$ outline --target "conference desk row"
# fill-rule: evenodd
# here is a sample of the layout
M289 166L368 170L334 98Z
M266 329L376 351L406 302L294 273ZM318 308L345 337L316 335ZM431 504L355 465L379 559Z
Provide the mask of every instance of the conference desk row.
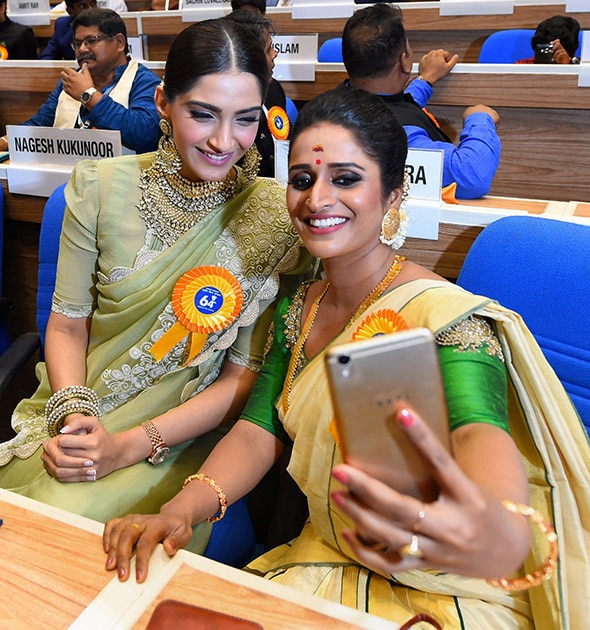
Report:
M496 109L500 115L499 134L502 141L501 164L492 184L491 195L554 200L574 200L590 202L590 179L587 175L590 162L590 88L579 86L579 75L587 69L580 66L550 66L503 64L458 64L450 75L437 83L427 108L438 118L442 127L453 140L457 142L462 126L465 107L481 102ZM33 115L56 85L65 62L34 61L5 61L0 64L0 121L4 124L18 124ZM322 92L340 84L347 76L342 64L316 64L314 81L281 81L288 95L300 105ZM163 76L164 62L146 62L158 75Z
M476 62L483 42L489 34L499 29L518 28L534 28L544 19L553 15L566 13L566 2L539 3L532 0L521 0L514 7L513 13L508 15L463 15L441 16L439 2L408 2L400 5L403 10L405 27L417 59L431 49L444 48L458 54L461 62ZM187 24L183 19L180 11L138 11L123 14L129 36L144 36L146 58L154 61L166 59L168 49L173 39ZM269 8L267 14L279 34L293 34L318 33L320 45L327 38L341 35L347 18L322 17L322 7L318 6L317 17L308 19L294 18L292 7ZM49 39L53 31L53 24L34 26L35 33L41 43ZM583 29L590 29L590 12L571 12L567 14L577 19Z
M133 577L121 584L115 575L104 570L105 557L101 543L102 525L0 489L0 556L3 562L0 577L0 627L7 628L93 630L145 630L156 606L166 600L173 600L257 623L265 630L327 630L363 628L396 630L397 624L307 595L182 550L173 559L167 558L160 545L153 556L147 581L139 586Z

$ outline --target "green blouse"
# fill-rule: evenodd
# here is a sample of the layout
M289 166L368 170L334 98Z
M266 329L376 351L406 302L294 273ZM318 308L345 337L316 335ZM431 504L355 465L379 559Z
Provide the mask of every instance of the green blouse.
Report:
M507 375L500 344L488 321L472 315L439 334L436 338L447 404L449 421L451 431L469 423L480 422L495 425L509 432L507 404ZM282 299L274 315L272 344L257 378L256 383L241 417L266 429L285 444L290 440L281 423L275 405L281 393L286 376L294 341L301 328L301 308L307 287L303 286L294 296Z

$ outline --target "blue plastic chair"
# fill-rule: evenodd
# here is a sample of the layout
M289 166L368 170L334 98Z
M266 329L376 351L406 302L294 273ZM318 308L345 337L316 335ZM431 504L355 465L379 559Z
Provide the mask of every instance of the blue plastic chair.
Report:
M535 33L535 29L508 29L498 31L491 34L484 42L481 49L478 61L480 63L514 63L519 60L529 58L533 56L534 52L531 44L531 40ZM581 43L575 56L580 57L581 51Z
M590 435L590 286L590 226L534 216L512 216L496 220L484 229L476 239L467 255L457 281L460 286L474 293L490 297L521 315L571 398Z
M298 115L298 110L295 104L292 99L287 96L286 99L286 112L292 127L294 124Z
M343 63L342 46L342 37L327 39L320 47L318 54L318 62L327 63Z

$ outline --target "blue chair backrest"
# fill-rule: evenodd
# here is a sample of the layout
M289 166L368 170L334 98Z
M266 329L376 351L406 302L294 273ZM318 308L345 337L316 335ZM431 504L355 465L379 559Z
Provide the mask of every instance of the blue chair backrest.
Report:
M342 49L342 37L327 39L320 47L318 54L318 62L324 62L341 63L343 62Z
M46 203L42 220L39 245L39 258L37 304L37 326L41 339L41 348L44 348L47 323L51 309L52 300L55 284L60 238L65 207L65 200L64 193L65 183L54 190Z
M535 54L531 44L531 39L535 33L535 29L508 29L492 33L484 42L481 49L478 61L480 63L514 63L519 60L529 58ZM581 52L581 39L582 33L580 33L580 46L577 51L576 56L580 57Z
M3 233L4 219L3 190L0 186L0 296L2 295L3 277ZM10 346L10 340L6 320L4 313L0 313L0 356Z
M574 403L586 428L590 432L590 313L590 226L532 216L515 216L502 218L488 225L476 239L463 264L457 283L469 291L492 298L521 315Z

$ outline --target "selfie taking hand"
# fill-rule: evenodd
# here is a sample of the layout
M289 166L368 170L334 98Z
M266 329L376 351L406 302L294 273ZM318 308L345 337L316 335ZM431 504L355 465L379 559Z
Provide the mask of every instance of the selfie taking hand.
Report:
M483 464L470 478L462 471L462 464L470 462L478 444L488 440L492 456L502 453L504 457L512 457L507 447L509 436L495 427L471 424L452 433L454 456L439 442L423 420L414 411L403 409L396 412L396 420L430 468L439 485L439 496L433 503L423 503L413 497L401 494L352 466L343 464L334 468L333 476L347 488L331 492L332 500L355 524L355 530L344 531L343 536L361 562L386 575L401 571L428 567L459 574L485 578L509 574L520 566L528 553L530 538L529 524L523 516L509 513L501 504L501 498L493 496L486 486L485 478L489 473ZM509 480L500 479L499 486L505 494L510 495ZM514 501L526 502L529 497L511 496ZM501 471L496 471L496 477L502 477Z

